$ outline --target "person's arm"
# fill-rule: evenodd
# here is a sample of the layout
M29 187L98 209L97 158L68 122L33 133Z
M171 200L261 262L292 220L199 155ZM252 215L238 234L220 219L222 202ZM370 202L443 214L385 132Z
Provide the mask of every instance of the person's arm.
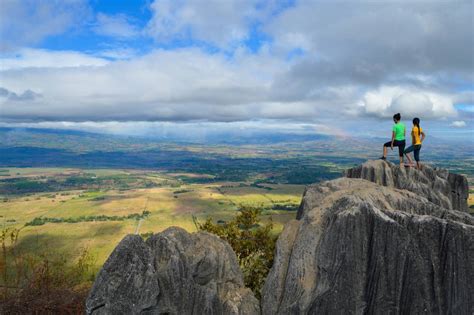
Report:
M422 130L421 135L420 143L421 141L421 144L424 140L425 138L425 134Z

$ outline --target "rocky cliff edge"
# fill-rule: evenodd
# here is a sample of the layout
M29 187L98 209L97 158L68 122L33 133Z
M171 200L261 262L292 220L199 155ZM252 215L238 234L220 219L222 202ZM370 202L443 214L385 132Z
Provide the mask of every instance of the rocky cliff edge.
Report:
M264 287L262 301L262 314L421 314L474 314L474 218L467 213L467 181L463 176L451 174L445 170L426 167L422 170L407 169L382 161L370 161L345 173L347 177L312 185L306 189L298 214L298 219L288 223L278 240L275 261Z

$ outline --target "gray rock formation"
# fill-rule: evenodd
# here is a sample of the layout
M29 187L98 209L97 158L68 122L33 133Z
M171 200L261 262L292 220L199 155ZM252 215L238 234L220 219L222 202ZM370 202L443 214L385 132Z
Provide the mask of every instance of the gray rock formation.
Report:
M421 171L402 168L383 161L370 161L345 173L347 177L308 186L298 212L298 220L289 221L278 239L275 260L262 292L261 310L263 314L420 314L474 314L474 217L466 213L468 189L466 178L443 170L426 167ZM180 228L171 228L144 241L139 236L130 235L123 239L108 259L98 276L86 304L87 314L256 314L260 312L259 304L249 289L244 287L242 275L235 255L229 245L215 236L205 233L190 234Z
M432 168L425 164L421 171L414 168L407 168L396 165L386 161L377 160L375 161L369 161L359 166L346 171L346 176L350 178L360 178L368 180L381 185L410 191L425 197L430 201L445 208L468 212L467 201L469 193L467 180L464 176L450 173L446 169Z
M423 171L401 169L381 161L372 161L347 172L348 176L370 179L344 178L309 186L305 191L298 215L299 219L288 223L278 240L275 261L264 286L261 306L263 314L420 314L474 314L474 218L466 213L452 208L465 209L466 180L460 176L443 171L426 167Z
M244 287L243 278L235 254L227 243L213 235L202 232L191 234L182 229L173 227L151 237L146 242L136 235L127 235L115 249L104 265L95 282L86 303L86 313L91 314L256 314L260 313L259 304L250 289Z

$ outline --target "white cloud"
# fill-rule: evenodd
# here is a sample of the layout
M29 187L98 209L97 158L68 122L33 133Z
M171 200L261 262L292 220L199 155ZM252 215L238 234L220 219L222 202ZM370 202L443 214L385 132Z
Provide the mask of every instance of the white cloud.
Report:
M420 85L430 84L439 80L444 81L439 85L453 84L449 79L455 76L459 79L474 81L473 61L474 49L474 30L472 22L473 2L469 0L452 2L440 1L431 2L421 1L356 1L346 1L343 6L339 1L302 1L285 11L263 26L263 30L270 34L274 40L274 49L289 52L296 48L300 48L313 58L296 70L295 79L301 72L312 73L313 85L321 82L356 82L360 84L379 84L388 81L400 81L406 83L410 80Z
M461 128L466 127L466 125L465 121L453 121L451 124L452 127Z
M115 60L127 60L138 57L140 55L138 50L128 47L113 47L115 48L106 49L95 53L94 55L100 58L107 58Z
M457 113L453 105L452 97L431 91L427 91L411 88L395 86L385 86L379 89L367 92L359 102L362 113L382 118L387 118L391 117L396 113L401 113L403 117L417 116L422 119L428 119L450 117L455 116Z
M21 58L5 59L0 86L18 95L30 90L42 96L18 105L7 99L0 99L0 114L4 120L101 121L153 120L160 121L240 121L258 119L275 119L305 122L314 122L327 118L349 119L357 114L385 118L399 112L407 116L418 116L424 120L456 116L451 95L413 87L387 86L361 93L357 85L329 85L325 87L319 86L299 94L300 86L288 84L275 90L275 79L287 75L291 64L265 52L254 54L239 50L231 60L222 54L210 55L198 49L182 49L172 51L158 50L144 56L125 60L109 61L89 55L69 52L51 52L44 50L30 50L21 54Z
M209 55L197 49L182 49L175 51L158 50L140 58L123 61L107 62L102 59L91 57L92 65L76 66L78 61L74 59L63 67L54 67L48 63L44 67L34 69L29 67L38 62L36 54L25 55L34 58L6 62L7 71L3 71L0 81L0 86L17 93L30 89L42 94L43 98L18 106L13 106L7 101L0 102L0 114L5 119L86 120L189 120L231 121L251 119L258 115L260 106L269 102L268 90L272 77L284 67L271 56L241 55L239 59L228 60L224 55ZM57 53L53 53L50 57L43 60L53 60ZM63 64L67 58L61 58Z
M97 34L112 37L125 39L138 36L140 33L140 29L134 25L132 20L124 14L110 15L99 13L97 16L97 24L92 28Z
M48 36L61 34L74 27L80 25L88 20L90 13L86 0L23 0L19 1L15 0L8 0L6 1L1 1L0 16L0 51L10 51L22 46L36 44L40 42Z
M109 62L106 60L82 53L73 51L53 51L41 49L22 49L16 53L7 55L0 59L0 71L28 68L60 68L73 67L96 66L101 66L105 65Z
M185 1L177 0L156 0L150 6L153 14L152 18L148 24L148 33L158 41L169 41L175 39L193 39L210 43L222 48L235 44L247 37L250 24L257 16L256 4L259 2L255 0L210 0L206 1L196 0Z

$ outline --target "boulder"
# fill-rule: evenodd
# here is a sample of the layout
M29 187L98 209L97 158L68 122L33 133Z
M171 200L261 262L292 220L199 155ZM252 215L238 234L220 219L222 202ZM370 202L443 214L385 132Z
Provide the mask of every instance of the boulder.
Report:
M235 254L227 243L216 236L203 232L191 234L180 228L172 227L158 234L153 235L145 243L139 235L127 235L115 249L106 262L97 277L86 303L86 313L91 314L256 314L260 312L259 303L250 290L244 286L243 279Z
M431 168L421 171L393 168L383 161L372 161L361 167L348 171L348 176L370 179L342 178L309 186L305 191L298 215L299 219L287 223L277 242L275 261L264 285L261 305L263 314L420 314L474 314L474 218L465 212L452 209L460 205L450 195L452 189L462 197L467 186L464 179L459 176ZM409 183L410 179L419 183Z

